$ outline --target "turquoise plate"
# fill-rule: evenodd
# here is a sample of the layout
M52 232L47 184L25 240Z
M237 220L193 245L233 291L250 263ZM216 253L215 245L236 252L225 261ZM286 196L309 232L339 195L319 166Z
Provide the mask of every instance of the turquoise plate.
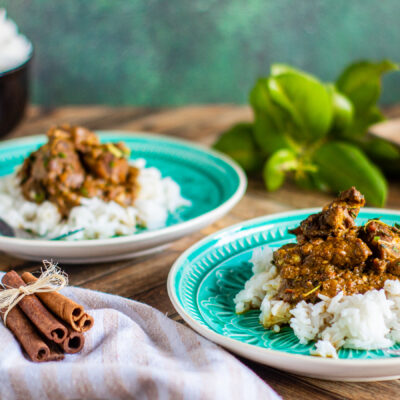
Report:
M164 136L144 133L127 133L116 131L98 132L102 142L114 142L123 141L131 150L131 159L142 158L146 159L146 166L159 168L163 176L169 176L180 185L182 196L192 202L191 206L182 207L173 214L170 214L165 228L149 231L145 229L133 235L106 239L72 241L74 242L19 239L0 237L0 249L24 258L39 259L46 256L66 262L89 262L106 261L130 257L134 254L143 254L185 235L200 229L218 219L232 208L244 194L247 182L244 174L240 167L230 159L220 153L186 141L168 138ZM47 141L45 136L33 136L25 138L5 141L0 144L0 177L12 173L23 161L26 156Z
M259 321L259 310L253 310L241 315L235 314L233 299L252 274L250 260L253 250L258 247L267 245L273 248L277 248L287 243L295 242L294 236L289 234L288 230L295 227L310 214L320 210L308 209L262 217L227 228L204 239L187 250L176 262L170 272L168 282L169 295L176 309L191 326L205 336L239 354L257 361L297 373L327 379L350 380L388 379L400 375L400 359L382 350L367 351L344 349L340 350L338 360L320 358L308 355L314 344L301 345L290 327L284 327L279 334L263 328ZM356 223L362 224L371 218L379 216L388 224L400 223L400 211L364 208L360 213ZM376 370L377 364L389 363L391 370ZM355 370L355 361L361 369ZM374 369L370 370L372 365L376 365ZM397 344L394 349L400 348Z

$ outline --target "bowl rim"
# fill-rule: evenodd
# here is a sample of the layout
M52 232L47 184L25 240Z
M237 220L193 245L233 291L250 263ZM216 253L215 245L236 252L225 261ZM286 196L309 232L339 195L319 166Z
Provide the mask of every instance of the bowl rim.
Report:
M14 67L8 69L4 71L0 71L0 78L10 75L23 69L30 63L33 58L34 54L34 47L32 43L33 42L30 42L32 47L28 57L27 58L24 62Z

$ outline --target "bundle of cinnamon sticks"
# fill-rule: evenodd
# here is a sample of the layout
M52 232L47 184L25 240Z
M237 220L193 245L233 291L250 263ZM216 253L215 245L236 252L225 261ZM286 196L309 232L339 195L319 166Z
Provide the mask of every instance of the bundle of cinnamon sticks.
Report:
M57 292L39 292L25 296L6 313L6 309L0 310L1 317L6 326L14 335L31 360L35 362L57 361L64 359L64 353L71 354L79 352L84 347L84 332L88 331L94 324L93 318L85 312L83 307ZM7 288L21 288L38 281L31 273L25 272L20 276L13 270L5 274L2 280L3 286Z

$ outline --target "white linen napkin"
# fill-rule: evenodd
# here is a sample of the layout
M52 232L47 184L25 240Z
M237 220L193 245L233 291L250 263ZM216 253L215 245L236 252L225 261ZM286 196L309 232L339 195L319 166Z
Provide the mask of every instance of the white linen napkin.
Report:
M72 287L68 287L60 292L82 305L95 320L94 327L85 334L85 347L79 354L66 355L64 361L41 363L34 363L25 358L18 343L9 330L0 322L0 398L4 400L19 399L58 399L186 399L191 400L202 399L256 399L279 400L279 396L249 369L227 352L182 325L171 320L150 306L117 296Z

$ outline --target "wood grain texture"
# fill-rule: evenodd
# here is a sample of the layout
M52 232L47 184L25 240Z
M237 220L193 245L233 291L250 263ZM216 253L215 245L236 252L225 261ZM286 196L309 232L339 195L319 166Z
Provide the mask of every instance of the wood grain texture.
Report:
M397 145L400 146L400 118L394 118L389 120L388 120L381 123L377 124L370 129L372 133Z
M168 248L154 255L118 262L93 265L62 265L70 277L71 284L124 296L146 303L156 308L178 322L184 322L174 309L167 295L166 284L167 275L172 264L185 249L206 235L243 220L277 212L300 208L321 206L333 197L326 194L303 190L289 184L277 192L271 193L266 192L261 181L256 178L250 180L246 195L228 215L199 232L175 242ZM212 144L218 134L236 122L251 119L250 108L227 105L210 105L163 109L135 108L114 108L102 106L68 107L49 109L31 107L24 122L9 138L43 133L52 125L64 122L84 125L92 129L116 129L132 131L156 132L187 139L208 145ZM391 399L400 398L400 381L367 383L348 383L324 381L292 375L245 360L240 359L269 384L285 399L377 399ZM36 263L28 263L7 255L0 255L2 270L12 269L34 271L40 266ZM400 209L400 183L392 180L387 207ZM386 112L392 118L400 117L400 107L394 107Z

